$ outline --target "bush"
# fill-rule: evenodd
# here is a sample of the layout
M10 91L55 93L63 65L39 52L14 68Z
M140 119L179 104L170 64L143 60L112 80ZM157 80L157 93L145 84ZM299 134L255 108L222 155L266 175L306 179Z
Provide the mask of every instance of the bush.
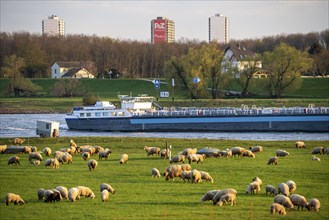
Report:
M97 101L101 100L98 98L100 97L91 94L87 94L87 95L83 97L83 105L95 105Z
M78 79L62 79L54 85L51 92L52 94L53 95L57 97L68 97L81 96L85 94L85 89L82 84Z

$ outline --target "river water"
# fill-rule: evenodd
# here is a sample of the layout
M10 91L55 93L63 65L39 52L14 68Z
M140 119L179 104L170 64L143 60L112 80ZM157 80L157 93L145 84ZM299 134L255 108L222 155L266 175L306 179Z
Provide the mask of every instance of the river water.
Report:
M244 133L242 132L204 132L200 133L192 132L105 132L79 131L69 130L64 119L65 114L0 114L0 137L4 138L17 137L37 137L35 132L37 120L45 120L56 121L60 123L60 136L97 136L120 137L138 137L161 138L178 138L197 139L201 138L212 139L225 139L248 140L270 140L274 141L281 140L329 140L329 133L312 133L290 132L248 132Z

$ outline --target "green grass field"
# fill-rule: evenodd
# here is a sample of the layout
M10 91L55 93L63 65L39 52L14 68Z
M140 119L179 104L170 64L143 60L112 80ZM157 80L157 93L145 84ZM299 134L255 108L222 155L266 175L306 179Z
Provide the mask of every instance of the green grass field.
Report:
M328 155L319 155L321 162L311 161L311 150L316 146L328 147L328 141L306 141L307 149L294 149L294 141L268 141L264 142L231 140L183 139L129 138L89 137L76 137L75 142L79 145L99 145L110 148L112 152L109 159L100 161L95 171L89 171L86 164L80 155L73 155L73 164L62 164L59 169L50 169L43 166L34 166L28 163L28 155L20 154L21 165L7 166L7 160L12 155L0 154L0 179L1 183L0 194L0 219L126 219L282 219L329 219L329 177L328 173L329 161ZM151 168L156 167L162 173L169 164L169 160L163 160L156 156L147 157L143 149L144 145L165 148L166 143L173 145L173 155L188 147L194 147L198 148L211 147L223 149L239 146L247 148L254 145L262 145L265 151L254 158L208 158L201 164L192 163L192 168L209 172L214 179L214 183L205 182L198 184L184 183L178 177L173 181L167 181L162 177L158 179L151 177ZM265 185L270 184L276 186L291 179L297 183L296 193L306 196L307 200L316 197L321 201L321 210L318 212L303 210L288 211L286 216L271 215L269 209L274 197L265 195ZM37 193L37 188L52 189L60 185L70 188L81 185L90 187L96 195L95 199L82 198L74 203L65 200L60 202L50 204L38 200ZM234 188L238 191L237 206L214 206L211 202L200 203L200 199L208 190ZM49 147L54 151L69 145L69 138L62 137L58 139L47 139L31 138L25 143L36 147L41 150L45 147ZM245 194L245 190L254 176L259 176L263 181L260 193L256 195ZM99 185L104 182L111 184L116 190L115 194L111 194L108 202L103 203L100 198ZM22 206L16 206L12 204L6 206L3 199L8 192L18 193L27 203ZM290 152L290 157L280 158L278 165L267 165L267 160L274 155L276 149L284 149ZM130 156L128 163L123 165L119 164L119 158L122 153L126 153ZM10 144L12 139L0 138L0 144ZM98 160L97 154L91 157Z

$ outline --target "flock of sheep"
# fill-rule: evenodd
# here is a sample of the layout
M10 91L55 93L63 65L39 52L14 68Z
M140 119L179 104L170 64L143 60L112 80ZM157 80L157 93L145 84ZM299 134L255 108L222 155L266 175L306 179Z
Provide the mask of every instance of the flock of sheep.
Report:
M201 163L209 157L231 157L235 156L255 158L256 153L262 153L264 150L262 146L254 146L247 149L240 147L234 147L230 149L222 150L187 148L175 155L171 157L171 150L167 148L162 150L157 147L144 147L147 156L157 155L165 159L170 159L170 165L165 168L163 175L166 181L172 180L176 177L185 182L187 181L193 183L209 182L213 183L215 181L208 172L194 169L190 166L193 162L197 163ZM42 152L38 152L36 147L8 147L5 145L0 145L0 153L8 153L19 152L27 154L30 162L35 165L39 165L43 159L41 153L48 157L54 156L44 161L44 167L59 168L60 164L67 163L72 163L72 154L81 154L82 159L87 161L88 170L92 171L96 169L98 165L98 161L94 159L88 160L90 156L98 154L98 160L107 159L111 153L111 149L105 149L99 146L78 146L72 139L68 148L63 148L52 153L51 149L47 147L42 150ZM274 200L270 207L270 211L273 215L276 212L282 215L286 215L286 209L292 210L295 206L311 210L320 211L320 201L315 198L307 201L305 197L294 193L297 188L297 184L292 180L280 183L277 188L272 185L265 185L266 195L274 195ZM59 186L54 189L50 189L46 190L41 188L37 190L39 200L44 199L45 202L61 201L63 199L67 199L74 202L82 196L90 198L95 198L95 194L89 187L83 186L78 186L68 189L63 186ZM226 204L235 205L238 193L236 189L216 190L207 191L201 198L201 202L212 201L214 205L222 206ZM245 193L258 194L261 188L262 181L259 177L255 177L247 187ZM104 182L100 186L100 197L103 202L107 201L110 193L116 193L112 186ZM5 198L6 206L10 203L19 204L25 204L24 200L18 195L13 193L8 193ZM267 164L278 164L278 158L289 156L289 152L284 150L278 149L274 157L269 158ZM329 154L329 148L317 147L312 150L312 154ZM8 159L8 165L20 165L19 157L16 154ZM160 171L156 168L152 168L150 176L160 178L161 176ZM128 162L128 154L122 154L119 160L120 165ZM304 142L298 141L294 144L296 148L307 148ZM24 140L16 138L12 143L16 145L24 144ZM320 161L318 157L313 156L312 160ZM184 164L186 159L188 163ZM180 164L172 164L173 163L182 163Z

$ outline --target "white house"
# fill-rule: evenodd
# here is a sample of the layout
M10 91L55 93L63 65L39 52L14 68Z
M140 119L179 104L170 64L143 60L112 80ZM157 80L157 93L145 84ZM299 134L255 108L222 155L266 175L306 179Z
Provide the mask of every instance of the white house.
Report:
M60 78L71 69L73 68L77 68L82 67L82 64L79 62L57 62L53 64L51 68L51 74L52 78Z
M68 71L63 75L62 74L62 78L94 78L94 74L93 76L89 71L82 67L78 67L80 68L73 68Z

